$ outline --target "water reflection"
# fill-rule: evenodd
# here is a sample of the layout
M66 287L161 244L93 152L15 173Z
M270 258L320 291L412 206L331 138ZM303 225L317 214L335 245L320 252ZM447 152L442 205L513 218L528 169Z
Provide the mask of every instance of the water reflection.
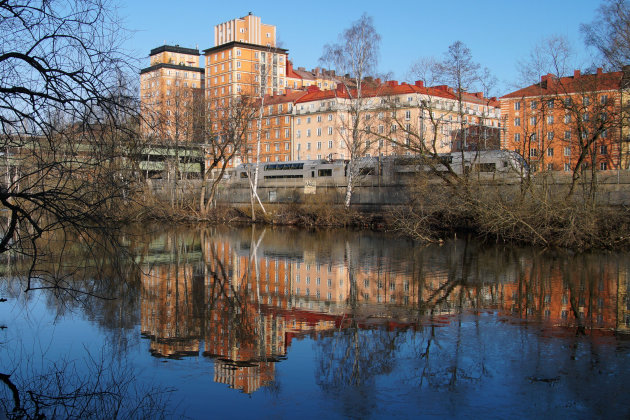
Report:
M147 239L140 256L141 276L141 332L150 342L151 355L164 358L201 357L213 359L214 381L249 394L274 383L276 364L285 358L293 339L308 336L316 340L316 381L322 389L331 391L346 386L359 387L372 383L377 376L391 372L406 343L413 342L413 360L422 361L409 379L417 385L453 388L462 382L478 381L487 374L485 353L467 347L466 335L471 334L468 316L473 316L472 334L482 350L493 340L478 328L479 318L488 312L501 323L535 325L550 337L592 336L596 338L630 331L630 309L628 271L630 261L621 255L544 253L531 249L489 247L463 240L452 240L441 246L419 247L411 242L382 235L344 231L310 233L291 230L254 227L240 230L215 228L192 232L162 232ZM447 355L440 349L440 325L454 325L447 340L453 345ZM555 376L530 376L532 382L554 383Z

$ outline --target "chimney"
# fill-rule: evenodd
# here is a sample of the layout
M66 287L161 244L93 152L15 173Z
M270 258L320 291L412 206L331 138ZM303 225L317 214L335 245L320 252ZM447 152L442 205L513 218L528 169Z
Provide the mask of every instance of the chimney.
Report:
M398 81L394 80L390 80L392 81L386 81L386 84L390 87L394 87L398 86Z
M424 85L423 81L419 80L415 81L415 86L422 88L424 87Z
M599 75L602 75L603 73L603 68L599 67L597 69L597 73L595 74Z
M581 73L580 70L574 70L574 77L573 75L574 79L575 79L579 78Z

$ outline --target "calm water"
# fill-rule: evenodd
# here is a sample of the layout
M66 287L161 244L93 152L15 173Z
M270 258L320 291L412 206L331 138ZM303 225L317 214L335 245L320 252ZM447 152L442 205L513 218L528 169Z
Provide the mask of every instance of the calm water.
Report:
M628 418L630 414L630 255L621 253L577 254L513 247L487 246L471 240L452 240L441 246L422 246L386 234L347 231L317 232L266 228L185 230L167 231L162 226L121 235L129 255L116 250L114 260L76 244L62 248L52 243L35 273L42 279L33 286L47 286L52 278L61 279L64 290L34 290L23 294L25 262L18 258L4 261L0 297L8 300L0 304L0 372L12 376L0 383L3 412L18 415L87 418L137 417L202 418L534 418Z

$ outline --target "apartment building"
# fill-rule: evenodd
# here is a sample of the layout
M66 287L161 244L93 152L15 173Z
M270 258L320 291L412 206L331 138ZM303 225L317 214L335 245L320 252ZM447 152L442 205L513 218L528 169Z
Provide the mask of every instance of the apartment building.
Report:
M250 12L247 16L216 25L214 29L215 46L204 51L205 60L204 64L208 80L206 87L206 96L210 103L212 108L216 109L226 105L231 95L245 94L250 95L269 95L282 93L285 83L288 50L276 46L276 26L262 23L260 17L253 16Z
M293 63L289 60L287 63L286 72L285 87L293 89L302 89L311 86L316 86L320 89L326 90L331 89L335 89L340 80L334 70L329 70L318 67L310 71L307 70L303 67L294 68Z
M621 124L624 119L628 93L624 89L628 79L628 71L604 73L600 67L594 74L583 74L577 69L572 76L560 77L551 74L543 75L540 82L510 93L500 98L501 111L505 126L501 147L521 153L530 163L531 169L535 171L561 171L572 172L577 167L607 170L628 167L628 146L626 128Z
M260 162L278 162L293 160L292 147L292 141L294 133L294 108L296 101L307 93L304 91L293 91L287 88L283 94L264 97L263 110L263 117L261 121L261 139ZM253 147L257 134L254 129L248 132L248 143ZM255 157L253 153L251 157ZM255 122L251 124L254 126Z
M412 154L428 149L442 154L463 148L473 150L480 148L492 148L499 142L500 119L499 104L496 98L484 98L481 93L470 94L462 93L461 104L454 91L446 86L426 87L420 80L412 84L390 81L382 83L378 80L363 90L358 128L360 145L357 149L361 156L384 156L394 154ZM314 86L309 87L306 94L296 101L294 116L294 155L296 159L349 158L353 140L351 132L357 92L339 83L334 90L321 90Z
M177 46L164 45L150 51L150 66L140 71L140 89L142 121L142 132L146 135L173 142L179 141L189 142L194 140L196 126L200 123L199 102L203 96L204 84L204 70L200 67L199 50Z

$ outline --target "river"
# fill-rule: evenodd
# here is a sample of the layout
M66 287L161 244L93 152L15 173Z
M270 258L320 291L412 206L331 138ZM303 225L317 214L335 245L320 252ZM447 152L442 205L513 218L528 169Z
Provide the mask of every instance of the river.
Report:
M18 256L4 257L0 295L0 367L0 399L5 415L92 418L360 418L627 418L630 414L630 255L626 253L578 253L482 243L470 238L454 238L441 245L424 246L386 233L343 230L318 231L265 227L168 228L152 226L120 233L123 248L100 253L79 241L60 247L55 240L33 271L32 290L25 293L27 261Z

